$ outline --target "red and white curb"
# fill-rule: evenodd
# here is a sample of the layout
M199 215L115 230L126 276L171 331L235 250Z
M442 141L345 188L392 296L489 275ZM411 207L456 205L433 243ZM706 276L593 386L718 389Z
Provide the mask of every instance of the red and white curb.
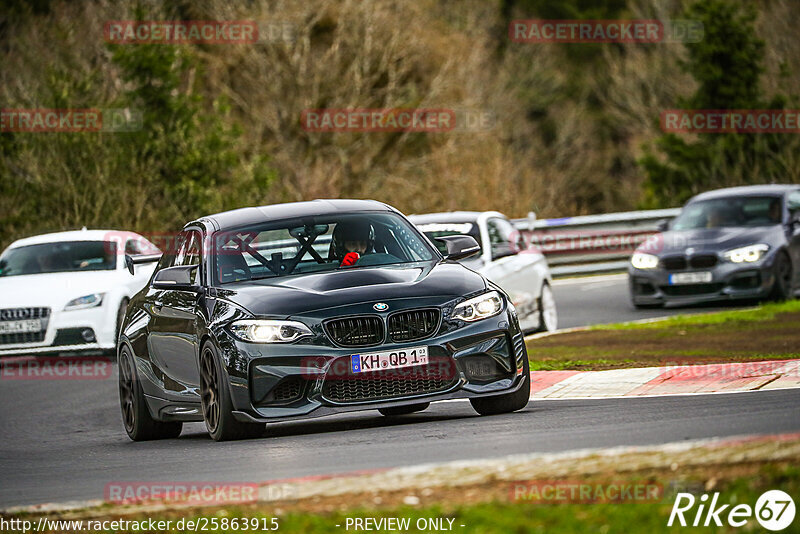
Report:
M740 362L700 365L675 365L659 367L623 369L600 371L531 371L531 399L582 399L589 398L650 396L713 393L796 388L800 387L800 360L778 360L776 361Z

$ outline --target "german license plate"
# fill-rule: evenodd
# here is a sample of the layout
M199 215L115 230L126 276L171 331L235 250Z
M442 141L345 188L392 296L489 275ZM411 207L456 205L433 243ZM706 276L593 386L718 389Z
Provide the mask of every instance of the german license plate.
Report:
M41 332L43 329L41 320L37 319L27 319L29 320L6 321L0 322L0 334L24 333L37 332Z
M399 350L365 354L356 354L351 356L351 369L353 373L358 373L371 371L395 369L420 365L424 365L428 363L428 346L414 347Z
M691 284L707 283L712 281L712 272L688 272L686 273L677 273L669 275L669 285Z

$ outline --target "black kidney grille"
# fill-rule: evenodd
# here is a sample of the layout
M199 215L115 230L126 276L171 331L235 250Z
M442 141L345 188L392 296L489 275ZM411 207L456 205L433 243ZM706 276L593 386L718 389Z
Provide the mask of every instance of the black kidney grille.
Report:
M702 255L692 256L689 261L692 268L710 268L715 266L718 261L718 257L715 255L707 254Z
M399 312L390 316L388 322L388 328L391 339L396 342L410 341L423 339L432 336L435 332L438 326L441 312L437 309L421 309Z
M379 344L383 342L385 337L384 332L383 322L381 318L376 316L362 316L358 317L354 317L331 320L325 323L325 329L329 337L338 345L348 347L362 347Z
M687 265L686 258L683 256L674 256L672 257L667 257L662 259L661 262L664 268L669 271L673 271L686 269Z
M349 369L349 358L343 366L331 365L331 371L326 375L322 390L323 396L330 401L341 403L361 402L397 398L444 391L452 387L459 380L454 361L448 357L431 357L428 364L407 368L358 373L353 373L349 370L342 373L340 369Z

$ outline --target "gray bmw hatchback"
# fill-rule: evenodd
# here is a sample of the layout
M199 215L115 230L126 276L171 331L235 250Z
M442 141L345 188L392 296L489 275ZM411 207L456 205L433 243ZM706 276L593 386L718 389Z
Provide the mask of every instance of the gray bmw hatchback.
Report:
M800 287L800 185L762 185L721 189L700 194L690 199L676 218L659 233L649 238L633 253L629 267L629 285L632 302L638 308L661 306L670 303L687 304L714 300L771 298L778 300L792 298L796 288Z

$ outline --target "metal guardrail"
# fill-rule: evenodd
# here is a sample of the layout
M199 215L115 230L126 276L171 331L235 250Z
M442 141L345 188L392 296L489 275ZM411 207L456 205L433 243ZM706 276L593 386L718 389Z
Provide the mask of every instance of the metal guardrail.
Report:
M525 219L516 219L511 221L521 233L527 243L540 249L548 259L553 276L563 276L621 271L625 270L631 253L651 235L658 231L658 225L661 221L670 220L680 214L680 208L627 212L537 220Z

